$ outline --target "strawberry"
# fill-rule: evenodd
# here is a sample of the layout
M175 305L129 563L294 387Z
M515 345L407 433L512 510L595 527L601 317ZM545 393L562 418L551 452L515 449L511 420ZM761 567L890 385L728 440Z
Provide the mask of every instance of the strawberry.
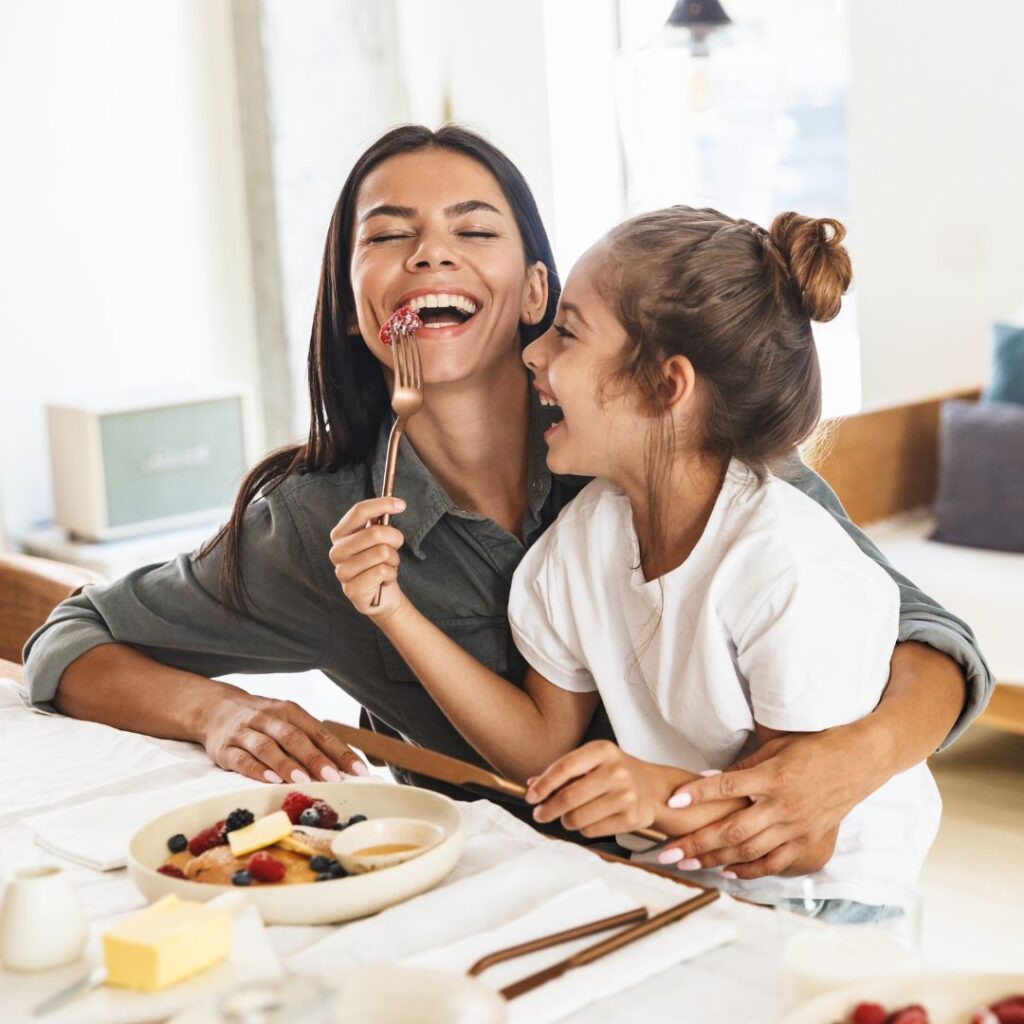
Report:
M265 851L260 851L253 854L249 859L247 869L251 876L261 882L277 882L284 878L286 870L283 863Z
M323 800L316 800L312 805L319 813L319 828L332 829L338 821L338 813Z
M186 877L180 868L170 864L166 864L157 869L157 872L170 877L182 879Z
M281 809L285 811L293 825L298 824L302 812L315 804L314 798L308 796L297 791L291 791L284 799Z
M887 1024L930 1024L930 1019L927 1012L924 1007L919 1004L913 1004L897 1010L888 1017Z
M885 1024L889 1013L879 1004L866 1002L857 1005L849 1018L851 1024Z
M193 856L198 856L209 849L227 842L225 831L226 820L221 820L214 825L197 833L189 842L188 849Z

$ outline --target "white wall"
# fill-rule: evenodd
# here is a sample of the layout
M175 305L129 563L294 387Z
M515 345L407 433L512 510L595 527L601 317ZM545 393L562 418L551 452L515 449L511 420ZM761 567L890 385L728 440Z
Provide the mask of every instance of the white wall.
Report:
M989 330L992 319L1010 316L1024 301L1024 90L1021 79L1021 42L1024 37L1024 5L1016 0L995 0L967 5L949 0L852 0L848 4L852 48L850 126L855 236L850 239L858 290L864 399L868 403L903 400L989 380Z
M249 383L257 400L251 281L228 0L95 0L87 5L70 0L0 1L0 190L0 497L12 540L33 522L49 518L52 509L44 409L47 398L97 387L131 388L154 382L232 378Z

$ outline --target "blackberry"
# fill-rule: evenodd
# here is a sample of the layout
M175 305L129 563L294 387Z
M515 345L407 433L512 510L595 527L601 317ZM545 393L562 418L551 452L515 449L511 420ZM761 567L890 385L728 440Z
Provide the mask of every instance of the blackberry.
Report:
M317 827L320 822L320 813L314 807L310 807L302 811L299 818L299 824L310 827Z
M329 870L331 860L325 856L321 855L315 855L309 859L310 869L317 873L323 873Z
M188 845L187 837L181 833L171 836L167 841L167 846L172 853L178 853L184 851Z
M250 885L252 881L252 877L249 871L244 869L235 872L232 877L232 884L239 886L246 886Z
M239 808L231 812L226 819L225 828L225 833L238 830L252 824L255 819L253 813L246 809Z

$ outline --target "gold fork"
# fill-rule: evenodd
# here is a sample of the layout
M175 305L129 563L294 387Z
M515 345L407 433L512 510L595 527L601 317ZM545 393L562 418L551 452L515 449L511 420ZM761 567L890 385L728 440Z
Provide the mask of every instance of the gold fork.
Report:
M398 328L392 335L393 370L394 376L391 405L396 418L390 434L387 455L382 497L389 497L393 495L399 444L409 420L423 405L423 389L421 359L415 334ZM379 606L384 583L382 581L371 604L374 608ZM390 513L385 513L376 521L384 526L390 523Z

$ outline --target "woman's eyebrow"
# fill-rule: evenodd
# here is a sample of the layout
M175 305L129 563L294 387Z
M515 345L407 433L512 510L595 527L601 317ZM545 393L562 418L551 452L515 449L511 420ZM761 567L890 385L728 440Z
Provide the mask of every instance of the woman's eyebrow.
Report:
M415 217L418 212L415 208L391 204L382 204L372 208L360 217L359 223L361 224L376 216L389 216L408 219ZM444 212L447 217L454 217L477 211L492 212L501 216L501 211L486 201L473 199L462 201L445 208Z
M376 216L390 216L409 219L415 216L417 212L414 208L403 206L388 204L383 204L372 208L362 215L359 222L364 223L368 220Z
M486 211L501 215L501 211L491 204L481 200L474 199L460 202L445 208L444 212L446 216L452 217L458 216L477 211Z

